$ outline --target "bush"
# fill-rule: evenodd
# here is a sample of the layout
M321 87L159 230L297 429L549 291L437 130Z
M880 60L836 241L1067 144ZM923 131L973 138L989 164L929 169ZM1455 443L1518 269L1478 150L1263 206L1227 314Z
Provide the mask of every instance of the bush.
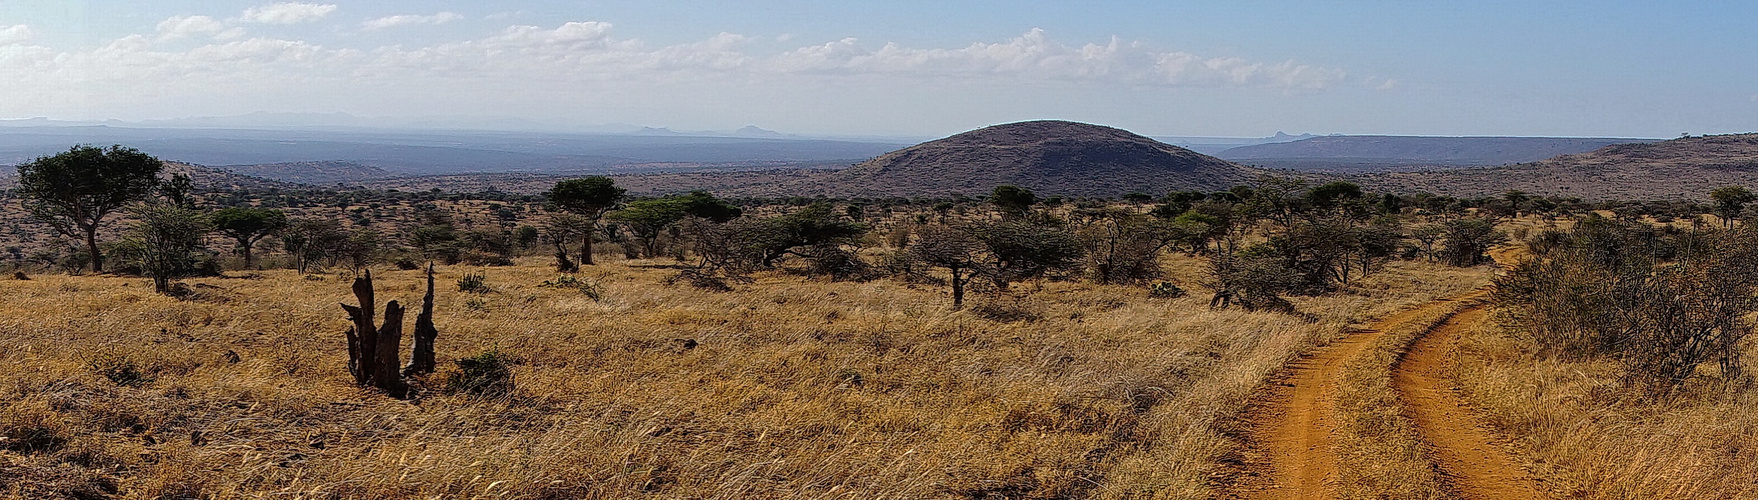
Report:
M1655 389L1676 388L1700 373L1700 365L1715 362L1724 381L1741 379L1742 342L1754 328L1751 314L1758 311L1758 231L1749 228L1674 234L1642 224L1591 217L1582 221L1566 238L1546 237L1550 247L1542 258L1522 263L1496 281L1495 299L1522 333L1546 355L1574 358L1603 357L1621 360L1631 380Z
M393 265L400 270L408 271L411 270L416 270L421 268L421 264L409 257L400 257L393 261Z
M1174 284L1169 282L1156 282L1150 288L1150 296L1156 298L1178 298L1186 295L1186 291Z
M128 387L135 387L151 382L152 378L141 370L135 361L124 354L114 351L104 351L96 354L87 360L87 367L95 373L104 377L119 386Z
M458 371L450 373L446 382L446 391L455 394L467 394L483 397L504 397L512 394L515 388L514 378L510 367L511 363L509 359L497 350L490 350L473 357L455 360Z
M551 280L546 280L538 286L544 288L569 289L575 289L593 300L600 300L602 297L602 289L600 285L588 279L580 279L571 275L563 275Z
M486 283L486 275L482 272L470 273L457 280L457 284L459 291L469 293L485 294L493 291Z

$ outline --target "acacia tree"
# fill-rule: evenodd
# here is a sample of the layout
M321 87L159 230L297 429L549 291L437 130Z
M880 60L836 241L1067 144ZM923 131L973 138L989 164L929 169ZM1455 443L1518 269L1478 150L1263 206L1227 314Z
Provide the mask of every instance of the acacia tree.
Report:
M295 257L296 269L301 273L305 273L313 261L338 253L348 236L337 220L325 218L306 218L291 222L289 226L280 232L280 237L286 250Z
M908 248L908 256L929 267L946 269L950 274L954 309L961 309L967 283L978 271L984 262L984 243L967 232L943 225L930 225L919 228L916 241Z
M123 254L126 260L140 267L141 271L153 279L155 292L166 294L171 292L171 279L186 275L193 266L197 253L202 250L202 238L211 229L208 220L197 211L169 204L155 204L138 211L139 220L124 241Z
M246 268L254 268L255 263L252 250L254 246L261 238L284 229L288 223L285 213L278 210L265 208L244 208L234 207L218 210L209 215L209 219L219 232L235 241L237 250L244 258Z
M686 218L693 216L720 223L736 218L742 214L741 209L715 197L711 193L698 190L686 195L634 201L627 203L624 208L610 214L609 218L625 227L641 244L643 258L654 258L660 254L659 238L661 234Z
M1734 220L1739 218L1747 204L1758 199L1752 192L1743 187L1737 186L1725 186L1714 190L1709 194L1714 201L1714 211L1721 219L1725 227L1731 227Z
M560 181L546 196L554 209L579 215L584 218L586 223L580 260L582 265L593 265L592 254L592 241L600 218L623 198L626 190L616 186L612 179L602 176L593 176L583 178Z
M89 252L93 273L103 271L103 256L97 241L97 231L105 217L149 196L158 184L158 175L164 166L160 160L137 150L116 145L108 148L78 145L63 153L42 157L18 166L18 192L26 201L26 206L33 216L46 222L58 232L70 237L83 239Z
M1004 216L1017 217L1026 215L1034 204L1038 201L1034 193L1028 189L1012 185L1002 185L994 188L989 201L1002 211Z
M1077 267L1085 253L1080 240L1062 225L1040 221L1006 220L1007 221L973 223L963 229L985 245L987 262L982 268L985 276L1004 292L1012 282L1042 277L1048 273Z

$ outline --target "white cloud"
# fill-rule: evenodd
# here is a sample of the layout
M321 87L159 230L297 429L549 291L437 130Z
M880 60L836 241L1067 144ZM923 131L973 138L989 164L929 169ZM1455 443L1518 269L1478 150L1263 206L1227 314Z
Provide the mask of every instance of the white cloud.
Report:
M1042 29L1035 29L1005 42L973 44L959 49L916 49L889 43L876 50L867 50L854 38L789 51L774 60L776 69L785 72L840 74L880 74L976 78L1002 76L1055 80L1102 81L1134 85L1180 87L1275 87L1287 89L1323 89L1344 80L1343 70L1285 62L1272 64L1236 58L1206 58L1184 52L1157 51L1140 43L1126 43L1115 38L1104 45L1067 46L1050 39Z
M27 25L15 25L8 27L0 28L0 46L19 44L30 40L34 35L34 31Z
M761 52L755 38L726 32L694 42L652 47L639 39L618 37L611 23L573 21L552 27L516 25L481 38L413 46L391 45L369 48L332 47L310 40L252 37L230 23L195 16L166 19L154 34L126 35L96 49L65 51L17 44L30 38L29 27L0 28L0 101L0 115L30 116L95 109L142 109L151 105L179 115L253 111L269 104L288 106L357 106L360 113L407 112L440 104L494 112L507 108L544 112L590 105L641 110L729 92L764 93L845 89L905 89L950 82L989 88L1021 88L1036 83L1115 86L1147 91L1186 87L1252 88L1299 92L1324 89L1344 82L1344 70L1305 64L1203 56L1114 39L1101 44L1066 45L1036 29L1016 38L955 48L916 48L890 42L872 50L853 38L778 52ZM253 10L253 20L305 19ZM171 40L194 40L192 47Z
M339 8L334 4L323 4L284 2L254 7L246 10L241 17L244 21L267 24L295 24L316 21L327 16Z
M402 26L424 24L436 25L461 20L465 16L452 12L447 11L431 15L394 15L367 21L362 24L363 28L370 30L374 30Z
M174 16L159 23L156 28L161 40L172 40L202 35L214 35L220 33L226 29L225 24L208 16Z
M1383 82L1375 87L1376 90L1387 91L1396 89L1400 83L1397 79L1387 79Z

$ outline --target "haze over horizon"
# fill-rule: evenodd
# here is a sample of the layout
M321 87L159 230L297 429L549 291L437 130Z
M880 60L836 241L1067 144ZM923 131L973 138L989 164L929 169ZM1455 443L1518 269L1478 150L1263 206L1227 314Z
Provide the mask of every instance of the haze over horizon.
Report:
M1758 41L1745 34L1745 20L1758 17L1758 5L1617 2L1586 8L1563 2L1479 2L1463 5L1369 3L1203 4L1188 2L893 2L831 5L809 2L520 1L486 4L455 1L314 2L137 2L0 0L0 119L156 120L263 113L337 113L395 121L436 117L491 127L514 119L561 128L620 123L686 130L734 130L749 124L793 134L943 136L992 124L1044 118L1106 124L1153 136L1261 137L1276 133L1646 137L1758 130L1758 68L1748 63Z

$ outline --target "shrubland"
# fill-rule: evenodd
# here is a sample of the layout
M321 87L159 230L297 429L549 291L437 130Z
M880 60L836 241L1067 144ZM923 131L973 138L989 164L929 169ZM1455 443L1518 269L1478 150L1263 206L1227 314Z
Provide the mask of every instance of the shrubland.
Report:
M953 203L941 210L839 208L826 202L750 206L715 220L726 204L706 193L621 204L600 223L543 223L541 211L490 223L438 203L379 218L392 207L343 208L357 219L295 214L259 251L255 263L204 276L186 252L168 274L185 292L166 294L133 275L35 275L0 285L0 399L9 402L0 418L0 476L8 494L25 497L258 497L384 498L493 495L525 498L722 497L1207 497L1242 444L1236 418L1261 384L1303 351L1342 335L1348 325L1465 290L1483 280L1483 271L1379 255L1361 260L1354 242L1331 247L1335 259L1314 264L1305 251L1324 239L1281 239L1291 231L1367 228L1370 197L1347 193L1316 198L1303 185L1281 183L1282 222L1261 227L1265 206L1231 193L1179 212L1141 203L1012 204ZM372 270L379 298L412 304L427 283L420 264L439 261L435 301L437 373L407 375L408 392L380 393L349 374L344 332L350 280ZM1287 308L1226 307L1181 289L1223 291L1211 263L1215 250L1256 252L1264 266L1302 266L1300 285L1270 290ZM969 304L948 299L951 274L927 261L923 246L953 241L968 254ZM586 237L604 242L571 266L563 266ZM213 258L226 248L211 240L200 248ZM864 263L865 273L837 273L851 263ZM147 204L187 210L162 199Z

